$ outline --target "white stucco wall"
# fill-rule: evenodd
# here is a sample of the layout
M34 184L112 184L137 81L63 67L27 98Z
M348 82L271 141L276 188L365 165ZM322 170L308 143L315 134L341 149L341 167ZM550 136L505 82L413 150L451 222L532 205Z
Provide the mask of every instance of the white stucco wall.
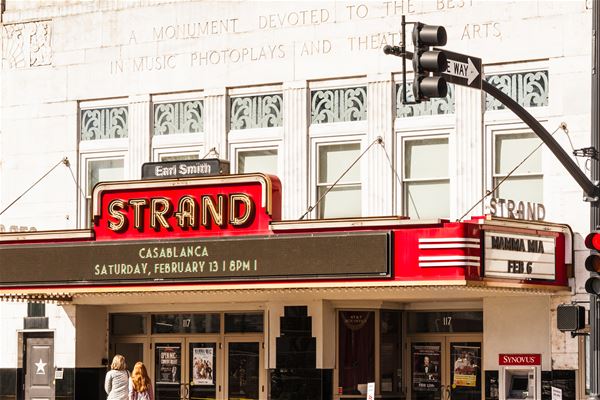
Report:
M504 297L484 298L483 304L484 316L483 338L484 344L484 370L498 370L498 355L507 353L530 354L541 354L542 360L542 370L551 370L551 330L557 328L551 326L550 301L548 297Z
M26 303L18 303L0 302L0 316L1 320L0 339L0 368L16 368L19 356L18 335L17 331L23 329L23 318L27 313L27 307Z

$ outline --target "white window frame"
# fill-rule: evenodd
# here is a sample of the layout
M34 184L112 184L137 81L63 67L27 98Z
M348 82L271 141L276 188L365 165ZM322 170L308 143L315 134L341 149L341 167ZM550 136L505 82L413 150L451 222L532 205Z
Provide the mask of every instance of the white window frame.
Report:
M319 166L319 146L353 144L358 143L360 147L359 154L364 153L366 135L354 134L356 135L334 136L318 137L311 140L311 153L310 157L311 163L311 183L310 187L311 205L315 207L310 214L310 218L315 219L319 219L319 207L316 203L318 200L319 176L318 178ZM364 190L364 183L366 179L366 168L361 167L364 160L360 160L357 165L360 169L360 179L359 183L361 191L361 216L365 214L366 194ZM350 185L347 182L342 185Z
M360 155L365 150L369 116L363 121L338 122L319 124L312 124L311 113L311 95L312 91L319 90L336 89L358 87L364 86L368 88L368 81L366 77L357 77L355 78L349 78L331 79L320 81L313 81L309 82L307 92L307 122L310 145L309 156L309 191L310 205L315 207L306 217L314 220L318 218L318 205L316 205L318 198L318 147L324 145L332 145L350 143L360 143ZM364 189L364 182L366 182L367 174L366 168L361 166L364 160L359 161L360 171L361 201L361 216L366 214L365 206L368 201L367 194Z
M405 142L412 140L446 138L448 142L449 153L448 157L449 161L448 170L448 179L450 187L450 195L452 194L453 176L452 160L450 152L451 152L452 141L455 134L455 130L454 126L446 126L427 130L423 130L423 125L417 124L412 128L416 130L408 130L396 131L396 147L395 168L398 175L394 177L395 187L395 210L398 215L405 215L407 209L404 197L404 158ZM430 119L435 118L435 120L441 126L440 122L448 122L448 116L427 116L423 117L414 117L408 119L418 119L425 118ZM453 124L455 119L454 115L450 115ZM449 212L452 213L451 207ZM449 218L449 215L444 218Z
M126 180L129 175L129 168L126 150L116 150L112 151L102 151L83 153L79 155L80 167L79 172L80 191L78 195L79 200L78 209L78 217L79 227L85 228L86 227L91 226L91 219L86 208L87 200L89 199L93 201L92 192L88 197L87 190L88 181L87 183L88 165L90 161L117 160L123 160L123 180Z
M162 156L171 156L190 155L191 157L196 156L197 159L202 159L206 154L204 146L198 145L192 146L178 146L154 148L152 155L152 160L156 162L162 161ZM210 155L205 158L212 158Z
M486 160L484 168L485 172L485 180L484 195L488 190L491 191L494 187L494 178L503 176L505 175L495 175L495 164L496 158L495 149L496 135L504 135L528 133L536 134L528 127L523 123L505 123L501 124L486 125L485 130L485 146ZM519 174L518 170L510 176L541 176L542 182L542 199L544 199L546 189L544 183L544 158L542 154L542 166L539 174ZM545 145L536 151L543 152ZM541 120L540 123L544 124L546 121ZM486 208L489 201L484 204Z
M164 103L181 102L193 100L204 100L204 94L200 91L193 91L193 92L153 95L151 101L151 112L150 135L152 154L152 161L160 161L161 155L173 155L193 153L198 153L198 159L204 156L206 136L204 132L194 133L185 133L165 135L154 135L154 109L155 105ZM203 125L206 126L206 118Z
M230 164L230 169L232 173L238 173L238 156L239 152L246 152L268 150L276 150L277 154L277 175L279 178L282 174L283 163L281 155L282 151L281 147L283 142L279 141L262 141L254 143L253 142L235 143L230 145L230 151L231 157Z
M77 197L77 227L88 227L89 219L86 208L87 191L87 182L88 162L93 160L114 159L123 159L124 166L123 173L123 179L128 179L129 175L128 155L129 143L129 138L89 140L81 140L81 112L88 109L120 107L129 107L129 98L117 98L112 99L81 101L77 111L77 129L78 153L78 181L80 190Z

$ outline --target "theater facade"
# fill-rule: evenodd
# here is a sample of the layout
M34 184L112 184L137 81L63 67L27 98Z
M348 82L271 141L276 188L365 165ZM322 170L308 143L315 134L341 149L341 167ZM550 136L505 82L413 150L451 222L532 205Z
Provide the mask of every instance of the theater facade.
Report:
M530 380L534 398L542 398L542 387L553 384L551 327L553 296L569 294L568 277L573 250L571 229L566 225L517 221L486 216L458 222L387 217L281 221L281 184L274 175L242 174L165 180L161 179L98 183L92 197L93 228L84 230L1 235L1 295L5 298L58 302L68 311L74 325L76 364L71 370L53 359L62 337L50 329L24 330L17 335L21 353L17 380L36 398L59 398L71 391L73 398L97 398L108 363L114 354L123 354L130 364L141 360L149 367L158 399L349 399L366 397L368 385L373 382L377 398L402 399L472 399L497 398L510 375L503 376L499 357L521 358L534 353L538 375Z
M588 339L557 330L557 305L586 301L583 239L589 229L589 204L582 201L582 191L530 128L499 102L476 89L450 84L446 98L404 105L402 59L382 53L383 46L400 44L400 20L444 26L448 34L447 50L482 58L482 78L513 98L540 122L569 154L590 144L591 1L454 0L225 2L205 0L27 0L0 0L0 400L104 400L103 379L114 353L124 354L130 367L139 359L148 365L159 399L337 399L449 399L551 398L552 387L562 390L563 399L583 399L591 386L586 361ZM411 100L412 63L408 61L407 92ZM577 158L584 172L589 160Z

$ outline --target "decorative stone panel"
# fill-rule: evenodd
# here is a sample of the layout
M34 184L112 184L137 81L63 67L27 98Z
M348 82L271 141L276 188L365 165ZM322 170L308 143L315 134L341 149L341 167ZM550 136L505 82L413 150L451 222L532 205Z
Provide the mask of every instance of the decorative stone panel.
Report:
M23 68L50 65L52 61L51 36L52 21L36 21L27 23L9 24L2 26L2 60L4 68Z
M367 86L335 89L315 90L311 91L311 123L316 124L342 122L362 121L367 119Z
M539 107L548 105L549 85L549 75L547 70L535 71L507 74L500 74L487 76L486 80L524 107ZM506 109L504 105L492 96L486 95L486 111Z
M154 135L162 135L188 133L197 133L203 131L204 102L200 100L154 104Z
M80 127L81 140L94 140L107 139L124 138L128 137L128 123L129 111L127 106L120 107L88 109L81 110L80 117Z
M270 95L248 96L231 98L230 111L230 130L282 127L282 116L283 94L268 94Z
M455 114L455 89L453 84L448 84L448 95L443 98L433 98L427 101L416 104L403 105L402 100L402 85L398 84L396 86L396 117L401 118L423 116L429 116L449 114ZM412 83L407 83L407 101L414 101L414 96L412 90Z

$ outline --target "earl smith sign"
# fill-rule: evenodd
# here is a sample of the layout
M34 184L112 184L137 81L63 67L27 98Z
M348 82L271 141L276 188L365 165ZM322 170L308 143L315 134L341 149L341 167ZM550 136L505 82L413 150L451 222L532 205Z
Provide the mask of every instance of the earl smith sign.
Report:
M484 276L509 279L526 280L532 279L555 280L555 237L485 231L484 235L485 239L485 253Z

